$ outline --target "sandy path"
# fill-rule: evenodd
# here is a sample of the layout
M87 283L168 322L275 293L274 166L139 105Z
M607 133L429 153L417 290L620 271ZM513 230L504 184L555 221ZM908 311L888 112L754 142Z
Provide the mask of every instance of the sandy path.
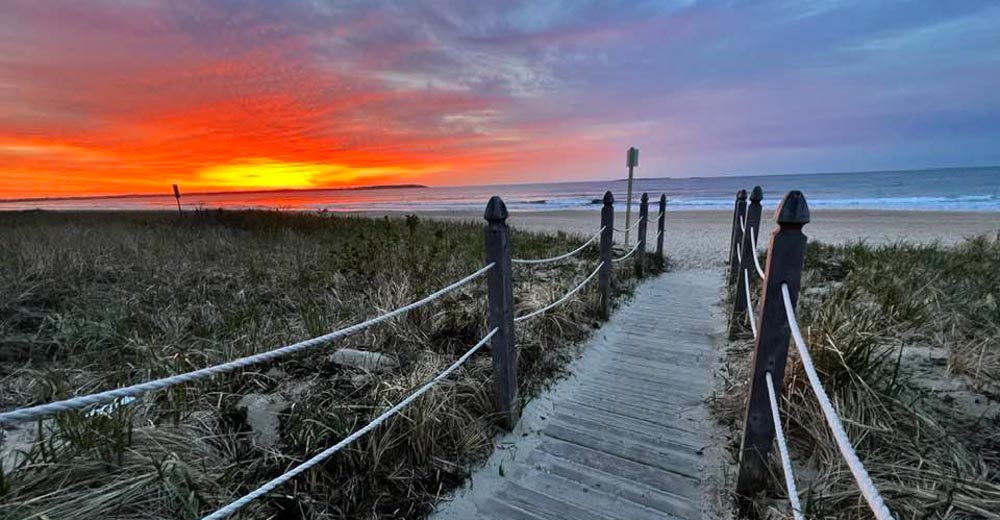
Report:
M929 212L858 210L821 210L812 212L812 222L804 228L811 241L838 243L860 240L876 243L900 241L953 243L971 235L1000 233L1000 212ZM720 266L728 250L731 211L670 211L668 206L665 246L677 269ZM595 211L550 211L546 212L518 212L511 215L509 222L512 226L527 230L553 232L560 231L589 236L599 228L599 213ZM424 212L419 215L431 218L482 222L481 212ZM773 208L765 208L762 225L765 235L773 229ZM616 227L624 227L624 213L616 215ZM651 225L650 241L655 233L655 225Z

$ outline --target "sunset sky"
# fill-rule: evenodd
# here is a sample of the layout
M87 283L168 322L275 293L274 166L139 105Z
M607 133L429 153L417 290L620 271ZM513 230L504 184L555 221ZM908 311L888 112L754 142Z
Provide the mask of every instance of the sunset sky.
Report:
M632 144L642 149L640 176L686 176L862 170L1000 164L1000 2L835 0L555 2L339 2L272 0L242 1L0 1L0 198L163 192L175 181L188 191L340 186L402 183L446 185L618 178L624 175L624 150Z

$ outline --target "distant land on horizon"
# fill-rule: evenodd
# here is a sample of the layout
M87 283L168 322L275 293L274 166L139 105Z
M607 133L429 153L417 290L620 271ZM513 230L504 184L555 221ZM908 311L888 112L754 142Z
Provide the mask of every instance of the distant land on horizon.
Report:
M415 184L393 184L391 185L378 185L342 188L313 188L297 189L293 188L271 189L197 192L183 192L183 186L180 186L182 199L187 196L258 194L297 193L327 191L361 191L395 189L426 189L430 186ZM0 203L44 202L49 201L95 200L105 199L173 197L173 192L151 193L83 196L47 197L39 197L4 199L0 199Z

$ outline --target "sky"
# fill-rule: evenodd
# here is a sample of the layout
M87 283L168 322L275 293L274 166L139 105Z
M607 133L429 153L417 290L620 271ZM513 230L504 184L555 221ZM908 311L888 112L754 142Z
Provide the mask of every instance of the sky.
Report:
M0 0L0 198L168 192L173 182L187 191L333 187L409 183L457 185L623 178L626 149L635 145L641 149L638 177L674 177L1000 165L1000 2L917 0L600 1L340 2L278 0L136 1Z

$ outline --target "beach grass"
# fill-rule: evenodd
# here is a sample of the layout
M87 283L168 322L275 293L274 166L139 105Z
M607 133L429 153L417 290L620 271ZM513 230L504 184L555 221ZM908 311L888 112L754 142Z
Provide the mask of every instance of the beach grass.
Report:
M951 246L900 243L876 246L863 243L834 246L812 243L808 248L800 302L797 313L818 372L859 455L896 518L1000 519L1000 406L998 388L1000 381L1000 270L1000 240L982 235ZM800 494L807 518L873 519L838 450L793 347L786 373L782 415L793 455ZM731 430L730 453L737 459L751 346L748 340L732 344L724 373L726 382L714 401L716 413ZM756 501L757 509L766 518L791 518L784 492L783 474L776 453L772 456L770 492Z
M483 266L483 223L437 222L410 216L376 219L320 214L265 212L202 211L187 213L0 213L0 408L7 410L193 370L329 332L408 304ZM251 490L343 438L441 371L486 334L486 283L477 281L432 304L346 339L283 360L146 395L104 413L72 412L3 432L4 467L0 477L0 518L70 519L197 518ZM471 464L489 454L497 430L493 423L490 357L485 348L442 384L388 422L313 470L251 505L235 518L421 518L441 495L463 482ZM591 284L566 305L517 326L521 398L527 399L553 380L574 355L573 346L598 326L596 284ZM596 246L570 261L539 267L515 267L515 315L556 299L590 273L597 262ZM564 234L547 235L513 231L514 256L531 258L555 255L579 246L583 240ZM382 374L332 363L330 353L345 347L387 354L399 366ZM279 422L277 441L265 443L256 432L247 395ZM636 283L631 268L617 268L615 295L627 294Z

